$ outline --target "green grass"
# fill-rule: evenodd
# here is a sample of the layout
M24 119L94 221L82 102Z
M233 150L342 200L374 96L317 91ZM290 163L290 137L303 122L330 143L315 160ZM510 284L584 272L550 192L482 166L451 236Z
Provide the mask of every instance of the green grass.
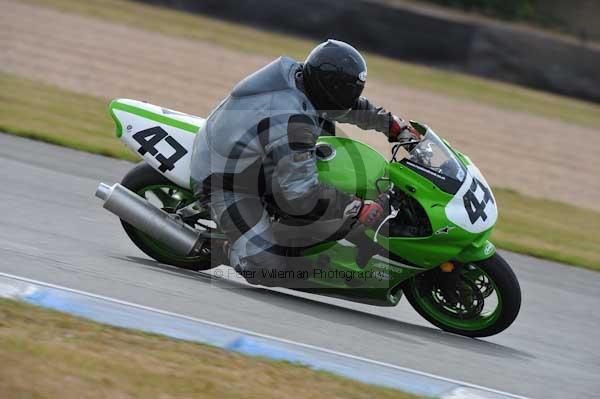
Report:
M509 250L600 271L600 213L580 208L559 202L541 199L536 199L522 195L511 190L495 188L494 192L500 211L499 221L492 236L492 241L500 247Z
M130 160L140 159L119 142L114 134L115 129L108 112L108 101L103 99L59 89L52 86L0 72L0 130L26 137L95 153Z
M217 348L140 332L112 327L50 310L0 298L0 385L3 398L58 398L62 399L99 398L264 398L359 399L364 398L415 399L419 398L396 390L361 383L324 372L319 372L291 363L244 356Z
M115 129L107 110L108 100L79 94L11 75L0 73L0 127L1 131L95 153L131 160L139 159L114 136ZM533 198L503 189L495 189L500 211L500 219L492 239L502 248L600 271L600 213L556 202Z
M285 54L302 60L315 44L311 41L261 30L202 16L121 0L90 0L86 1L62 0L21 0L27 2L56 8L65 12L82 14L138 28L191 39L206 41L244 52L275 57ZM511 85L407 63L367 53L370 77L376 79L459 98L467 99L505 109L529 113L591 127L600 127L600 105Z

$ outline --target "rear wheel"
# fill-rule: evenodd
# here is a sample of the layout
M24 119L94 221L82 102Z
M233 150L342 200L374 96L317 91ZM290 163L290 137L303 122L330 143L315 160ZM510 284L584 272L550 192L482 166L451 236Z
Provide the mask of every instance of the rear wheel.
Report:
M521 302L521 295L519 283L510 266L498 253L486 260L458 266L452 273L445 273L437 269L413 277L405 284L404 293L415 310L429 322L446 331L470 337L483 337L497 334L511 325L519 313Z
M199 208L191 191L182 188L167 179L149 165L142 162L137 165L124 177L121 183L126 188L143 197L159 208L169 213L174 213L185 208L194 214L191 218L183 218L186 223L196 228L210 230L214 225L211 221L208 210ZM224 256L220 245L212 248L211 242L207 242L201 249L197 256L182 256L174 254L168 247L140 231L125 221L121 220L122 225L126 233L136 246L146 254L159 262L191 270L206 270L223 263ZM196 222L197 218L203 220L201 227Z

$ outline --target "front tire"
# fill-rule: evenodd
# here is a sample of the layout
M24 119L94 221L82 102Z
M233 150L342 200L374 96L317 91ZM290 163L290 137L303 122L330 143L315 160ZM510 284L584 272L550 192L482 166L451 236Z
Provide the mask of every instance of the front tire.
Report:
M429 322L443 330L469 337L484 337L497 334L510 326L516 318L519 312L521 304L521 293L519 283L514 273L508 264L497 252L491 258L470 264L460 266L454 273L459 273L455 277L459 283L450 289L444 285L443 279L450 278L438 269L433 270L416 276L407 281L403 290L407 298L415 310Z
M151 195L153 203L165 211L171 213L178 204L183 203L189 204L195 201L193 193L178 186L163 176L148 164L141 162L128 172L121 182L122 185L137 194L149 200ZM216 259L222 260L221 247L214 251L210 244L202 248L201 254L197 256L180 256L173 253L169 248L140 231L125 221L120 221L127 235L142 252L159 262L190 270L206 270L216 266Z

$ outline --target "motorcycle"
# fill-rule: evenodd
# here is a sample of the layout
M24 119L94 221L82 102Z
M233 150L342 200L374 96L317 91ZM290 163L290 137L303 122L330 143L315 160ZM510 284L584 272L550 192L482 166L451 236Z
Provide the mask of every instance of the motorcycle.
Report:
M412 306L421 316L442 330L470 337L483 337L497 334L511 325L518 315L521 303L520 285L514 273L489 239L498 216L496 200L490 187L477 167L467 156L453 148L426 125L411 120L414 128L422 135L422 139L394 145L390 161L366 144L347 138L323 135L317 142L315 154L320 181L335 186L341 191L372 200L382 193L387 193L391 211L376 228L361 227L325 235L322 241L301 248L301 255L311 261L319 272L308 276L301 290L379 306L396 306L404 294ZM225 237L211 218L206 202L196 200L191 190L190 161L195 134L202 134L205 119L143 102L119 98L110 104L110 113L116 125L116 136L143 158L120 182L110 186L101 182L96 193L106 209L118 216L127 235L141 251L159 262L191 270L206 270L229 262L224 252ZM401 158L398 153L402 147L407 147L407 155Z

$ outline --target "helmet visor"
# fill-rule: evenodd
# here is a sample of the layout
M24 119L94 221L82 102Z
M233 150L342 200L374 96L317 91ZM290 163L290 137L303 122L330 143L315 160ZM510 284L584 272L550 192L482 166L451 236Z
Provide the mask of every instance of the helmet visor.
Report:
M327 102L331 105L330 110L346 111L351 109L361 94L364 88L364 82L353 76L345 74L324 74L319 81L321 88L328 100Z

